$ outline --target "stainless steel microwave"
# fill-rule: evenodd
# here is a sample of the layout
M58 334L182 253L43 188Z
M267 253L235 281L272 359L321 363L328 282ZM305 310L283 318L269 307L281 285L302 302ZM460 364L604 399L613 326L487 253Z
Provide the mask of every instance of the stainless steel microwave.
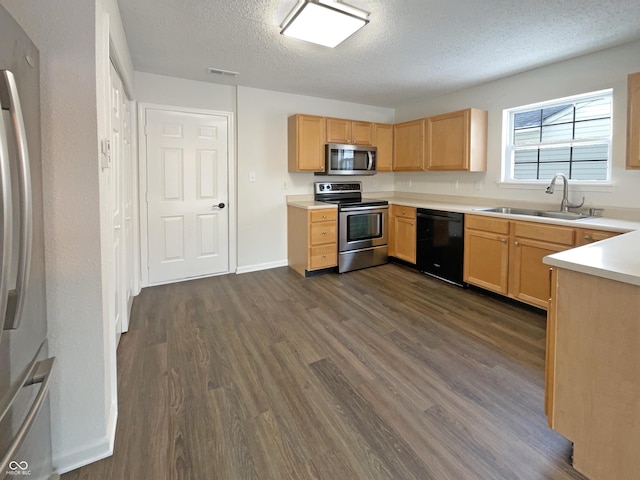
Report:
M345 144L327 144L325 148L325 172L317 173L323 175L372 175L376 173L376 155L377 151L376 147Z

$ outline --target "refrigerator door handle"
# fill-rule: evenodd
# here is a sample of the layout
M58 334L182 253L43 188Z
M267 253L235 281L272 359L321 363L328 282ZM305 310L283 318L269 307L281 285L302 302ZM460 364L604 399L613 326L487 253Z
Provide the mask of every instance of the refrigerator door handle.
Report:
M9 158L7 132L3 114L2 113L4 96L0 95L0 181L2 208L2 213L3 217L1 228L2 247L0 253L0 312L6 312L8 303L9 291L9 280L11 260L13 257L13 237L12 233L13 223L13 212L10 162ZM1 339L2 329L0 329L0 337Z
M4 91L0 94L0 98L6 95L8 99L10 113L13 121L17 147L20 190L20 242L16 288L9 291L8 301L5 318L4 329L17 329L20 323L25 302L26 287L29 281L32 247L32 196L29 161L26 133L21 107L14 75L9 70L2 70L2 87Z
M35 366L33 375L30 375L23 385L24 387L35 384L40 384L39 390L22 424L16 434L4 457L0 462L0 472L7 471L8 466L22 444L42 406L48 392L55 357L52 357L38 362Z

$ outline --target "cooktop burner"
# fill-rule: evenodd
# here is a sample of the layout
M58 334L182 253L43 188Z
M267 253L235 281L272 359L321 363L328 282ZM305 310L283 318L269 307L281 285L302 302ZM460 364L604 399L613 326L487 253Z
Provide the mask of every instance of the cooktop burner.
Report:
M314 200L329 203L338 204L340 209L350 207L381 206L388 205L388 201L384 200L370 199L362 199L362 186L361 182L314 182Z

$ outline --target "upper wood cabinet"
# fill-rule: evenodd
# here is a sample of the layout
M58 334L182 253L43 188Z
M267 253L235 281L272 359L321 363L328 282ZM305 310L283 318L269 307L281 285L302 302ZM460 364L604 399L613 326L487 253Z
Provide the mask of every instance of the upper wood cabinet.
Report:
M425 147L427 170L452 171L456 170L477 172L486 171L487 141L487 112L479 109L468 109L426 118L426 126Z
M627 143L626 166L629 169L640 169L640 72L628 75L628 94L627 127Z
M424 147L425 119L419 119L394 125L393 160L393 171L422 171L426 169L425 162Z
M288 118L288 170L291 172L321 172L325 170L325 154L324 150L325 140L325 117L297 114Z
M393 124L382 124L376 123L373 127L374 131L373 138L373 145L377 148L376 157L377 171L393 171Z
M335 118L326 118L326 143L346 144L365 145L373 145L373 124L369 122L357 121Z

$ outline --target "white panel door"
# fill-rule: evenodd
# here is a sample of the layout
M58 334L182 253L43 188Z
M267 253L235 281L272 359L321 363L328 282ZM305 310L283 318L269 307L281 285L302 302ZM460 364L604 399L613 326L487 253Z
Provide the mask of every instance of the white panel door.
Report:
M124 261L123 270L124 282L123 286L124 292L124 312L122 320L122 331L127 332L131 308L135 294L134 277L134 265L135 261L134 250L134 191L135 167L133 159L131 102L123 94L122 103L122 150L121 154L122 186L122 204L124 219L124 231L123 235Z
M123 267L125 263L123 245L123 216L122 193L122 118L123 88L122 83L113 65L111 63L110 76L110 117L111 129L110 133L111 149L111 161L108 179L109 185L109 198L112 215L113 239L112 247L111 280L109 288L111 295L113 311L115 318L115 326L116 346L119 342L122 331L122 321L125 310L126 299L124 285Z
M147 109L146 113L147 175L148 251L149 284L165 283L197 277L229 272L228 165L228 130L227 117L223 116L163 110Z

